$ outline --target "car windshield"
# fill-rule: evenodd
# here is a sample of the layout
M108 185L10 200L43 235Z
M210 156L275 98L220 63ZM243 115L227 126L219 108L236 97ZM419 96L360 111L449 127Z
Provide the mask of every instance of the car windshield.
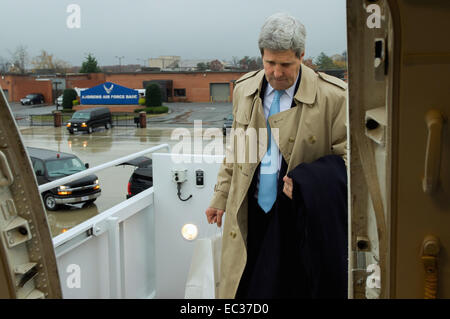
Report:
M35 97L37 95L31 94L30 94L25 97L30 99Z
M69 175L85 170L85 167L81 161L77 158L66 158L64 159L59 159L46 162L46 165L48 176L52 177L59 176L65 176Z
M232 121L233 121L233 115L231 114L227 116L227 120Z
M89 119L90 117L90 113L84 112L75 112L72 117L72 119Z

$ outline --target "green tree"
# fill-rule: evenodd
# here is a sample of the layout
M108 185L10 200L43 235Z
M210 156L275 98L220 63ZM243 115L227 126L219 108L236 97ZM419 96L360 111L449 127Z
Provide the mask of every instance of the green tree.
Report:
M80 70L79 73L98 73L102 72L102 71L98 65L98 63L95 57L90 53L89 53L84 62L83 62Z
M332 59L323 52L321 52L319 56L316 58L315 63L318 67L318 69L324 70L325 69L335 69L339 67L335 65Z
M162 96L161 89L159 85L155 83L151 83L153 84L149 84L146 88L146 106L150 107L157 106L161 106L162 104Z
M201 62L197 64L197 70L202 71L208 70L207 69L207 65L203 62Z
M76 100L78 95L75 89L65 89L63 93L63 102L62 104L64 109L72 109L73 104L73 100Z

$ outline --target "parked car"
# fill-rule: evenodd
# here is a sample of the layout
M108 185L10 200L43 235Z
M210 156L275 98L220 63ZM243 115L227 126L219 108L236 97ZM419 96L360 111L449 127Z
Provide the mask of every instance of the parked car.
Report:
M63 95L61 94L55 101L55 105L58 106L62 106L63 100Z
M84 170L90 166L84 163L75 155L41 148L26 147L31 160L38 184L41 185ZM92 174L69 183L60 186L45 192L42 195L45 207L49 210L57 210L61 205L81 203L92 203L101 195L101 191L97 175Z
M231 114L224 118L223 131L223 135L226 136L229 129L231 129L233 121L233 115Z
M94 128L98 127L103 126L107 129L111 128L112 124L112 118L110 110L108 108L98 107L100 108L95 108L76 111L73 115L71 119L67 123L67 128L70 134L74 134L74 132L81 131L87 131L89 134L92 133Z
M126 198L128 199L137 194L153 186L152 163L152 159L144 156L141 156L130 161L119 164L120 165L126 165L135 166L136 168L130 178L127 187L127 193Z
M33 94L29 94L25 97L20 100L21 104L24 105L29 105L40 104L44 103L45 99L43 95L39 93L31 93Z

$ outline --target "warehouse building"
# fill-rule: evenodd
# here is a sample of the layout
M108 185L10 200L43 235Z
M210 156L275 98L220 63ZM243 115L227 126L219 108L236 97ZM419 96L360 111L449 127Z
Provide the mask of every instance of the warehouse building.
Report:
M247 72L237 72L221 71L215 72L209 71L205 72L193 71L189 72L146 72L124 73L101 73L79 74L68 74L64 76L51 75L47 76L7 74L1 76L0 81L0 85L3 89L9 101L13 102L17 102L26 95L32 93L40 93L44 95L46 103L52 103L61 92L66 88L90 88L106 82L110 82L130 88L137 89L142 89L150 83L157 83L161 86L164 99L167 102L230 102L232 99L232 95L234 87L234 82Z
M90 88L107 82L111 82L131 89L144 89L149 83L158 83L162 91L163 101L168 102L231 102L235 81L248 71L186 71L182 72L168 71L151 71L144 72L116 73L112 72L83 74L79 73L62 76L54 75L29 75L5 74L0 77L0 85L3 89L8 100L12 102L19 102L21 98L32 93L43 93L46 103L52 103L65 88ZM339 70L321 70L324 72L347 81L347 73L345 69Z

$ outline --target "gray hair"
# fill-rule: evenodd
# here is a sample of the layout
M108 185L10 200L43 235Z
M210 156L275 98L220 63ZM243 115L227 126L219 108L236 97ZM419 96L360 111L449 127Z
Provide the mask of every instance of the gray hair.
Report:
M278 51L289 50L293 50L299 59L305 48L306 31L304 25L292 16L286 13L276 13L267 18L261 29L258 42L258 43L262 56L265 48L271 50Z

